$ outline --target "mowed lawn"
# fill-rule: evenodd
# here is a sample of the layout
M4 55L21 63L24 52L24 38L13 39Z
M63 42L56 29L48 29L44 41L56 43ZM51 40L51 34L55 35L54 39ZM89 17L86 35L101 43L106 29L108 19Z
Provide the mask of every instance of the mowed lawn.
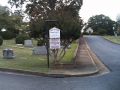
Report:
M0 68L7 68L12 69L23 70L37 72L48 72L49 69L47 67L47 60L46 55L32 55L32 49L34 48L23 47L25 46L20 46L15 44L14 40L4 40L4 42L2 46L0 46ZM72 44L70 49L68 49L66 54L63 60L61 61L64 63L71 63L73 58L74 58L75 54L74 56L74 53L78 45L76 42ZM13 59L4 59L3 56L3 49L6 49L4 48L9 48L13 49L13 50L15 54L15 58ZM34 41L34 46L36 45L36 41ZM49 60L51 61L53 60ZM53 62L49 62L51 63Z
M103 36L104 38L114 43L120 44L120 36L114 37L116 36Z

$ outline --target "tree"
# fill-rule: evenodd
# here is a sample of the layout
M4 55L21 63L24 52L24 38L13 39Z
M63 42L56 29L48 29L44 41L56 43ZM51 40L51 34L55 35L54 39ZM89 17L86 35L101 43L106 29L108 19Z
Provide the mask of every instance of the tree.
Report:
M53 27L53 25L47 25L47 29L45 29L45 20L56 20L59 22L54 26L56 26L61 29L61 40L62 44L64 47L62 51L63 53L64 54L60 56L63 57L66 51L65 50L70 43L75 40L79 38L80 34L80 30L82 26L82 21L80 17L79 16L79 11L82 5L82 0L9 0L9 3L12 5L20 6L24 4L25 2L29 1L29 2L26 7L26 13L29 15L30 19L30 29L32 33L30 34L34 37L40 37L44 39L46 32L48 32L49 29ZM57 59L58 62L61 59ZM57 49L56 52L58 52Z
M12 24L11 19L9 16L10 15L9 12L9 8L5 6L0 6L0 35L5 39L13 38L14 36L15 35L11 32L7 30L10 29L14 27ZM7 31L2 32L1 29L3 29L4 27Z
M18 33L19 28L17 28L21 26L20 25L22 22L22 17L20 16L14 15L14 13L10 13L9 8L5 6L0 6L0 31L2 28L5 28L6 30L6 32L1 32L1 30L0 32L4 39L10 39L15 37L17 35L15 34L19 34Z
M117 25L117 31L119 35L120 33L120 15L118 15L116 19L117 19L117 23L116 21Z
M94 31L94 33L100 34L100 33L109 35L113 35L114 34L113 27L115 23L115 21L112 21L109 17L102 14L100 15L96 15L89 18L88 23L88 27L92 27L92 28Z

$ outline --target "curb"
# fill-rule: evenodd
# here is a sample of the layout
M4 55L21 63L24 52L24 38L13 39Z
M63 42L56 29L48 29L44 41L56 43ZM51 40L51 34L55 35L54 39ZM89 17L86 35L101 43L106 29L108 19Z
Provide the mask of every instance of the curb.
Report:
M86 43L88 47L88 50L89 50L90 54L92 56L94 63L95 63L97 68L98 68L99 71L98 71L98 73L97 73L98 75L103 75L106 74L110 72L110 70L107 68L107 66L104 64L96 54L90 49L89 45L87 44L87 42ZM103 38L104 40L105 38ZM108 42L109 40L107 40ZM85 41L86 41L86 40Z
M34 72L21 70L9 69L4 68L0 68L0 71L4 72L8 72L20 74L31 75L39 76L50 77L59 78L72 77L81 77L90 76L98 73L98 70L97 70L93 72L86 73L82 74L70 75L72 74L52 74L46 73Z

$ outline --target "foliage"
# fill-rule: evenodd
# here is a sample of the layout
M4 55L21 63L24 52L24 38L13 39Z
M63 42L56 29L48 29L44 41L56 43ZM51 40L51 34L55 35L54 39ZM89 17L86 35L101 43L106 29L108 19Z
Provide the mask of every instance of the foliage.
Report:
M0 47L3 43L3 39L0 35Z
M15 42L16 40L16 44L24 44L24 40L30 39L29 35L24 33L25 34L20 34L17 36Z
M45 42L44 41L43 39L38 39L37 42L37 46L43 46Z
M1 6L0 4L0 15L9 15L9 8L5 6Z
M16 34L15 36L15 33L7 30L8 31L2 32L1 31L1 36L4 37L2 38L6 40L15 38Z
M107 34L107 30L106 30L102 28L98 28L98 32L97 33L101 35L106 35Z
M9 0L9 3L14 6L15 4L17 8L18 7L22 7L20 6L27 1L29 1L29 2L26 7L26 12L29 16L30 18L30 24L31 36L37 38L40 36L42 36L39 38L43 38L45 42L45 37L48 33L48 30L54 26L61 29L61 43L64 47L62 51L64 53L60 56L62 57L64 56L66 51L65 50L68 46L73 41L79 38L80 34L80 30L82 26L82 21L80 17L79 16L79 11L82 5L82 1L84 0L23 0ZM46 22L46 20L57 20L57 22ZM54 54L58 55L57 54L58 51L53 50ZM57 61L59 61L58 59Z
M101 14L101 15L96 15L89 18L89 20L88 20L88 27L92 27L92 29L94 30L94 32L96 32L100 34L100 33L103 33L108 35L113 35L114 34L113 27L114 26L115 22L111 20L109 17ZM102 30L102 31L99 31L99 30ZM101 32L99 33L99 32Z
M13 35L14 34L18 34L19 30L18 26L19 28L20 26L20 25L22 21L21 22L22 18L21 16L17 16L12 13L10 13L9 8L4 6L0 6L0 30L3 28L7 28L5 29L9 32L6 32L7 34L12 33L14 33L12 35L15 36L16 35ZM2 34L2 33L1 32L1 34ZM10 36L10 35L9 34L9 36Z

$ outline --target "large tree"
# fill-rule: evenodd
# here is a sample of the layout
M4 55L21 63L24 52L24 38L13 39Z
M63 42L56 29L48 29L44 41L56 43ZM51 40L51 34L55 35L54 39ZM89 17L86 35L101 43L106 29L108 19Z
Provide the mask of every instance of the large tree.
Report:
M113 28L115 24L115 21L112 21L109 17L102 14L100 15L96 15L89 18L88 23L88 27L93 27L91 28L95 31L93 32L99 34L104 34L113 35L114 33Z
M22 17L20 16L15 15L15 14L10 12L9 8L5 6L0 6L0 33L3 37L3 38L7 39L14 38L18 32L19 27L18 29L19 26L20 28L20 24L22 23ZM4 28L6 29L6 32L2 32L1 29Z
M29 15L30 21L30 28L32 33L30 34L34 37L42 37L44 40L45 34L49 31L45 31L48 30L54 25L48 25L46 27L45 23L46 23L45 20L57 20L57 24L54 26L56 26L61 29L61 40L62 44L64 47L62 51L64 52L62 56L64 56L65 52L65 50L70 43L75 40L79 38L80 34L80 30L82 26L82 21L80 17L79 16L79 11L82 5L82 0L9 0L9 3L12 5L16 5L17 7L22 5L26 2L30 2L26 5L26 10L25 12ZM49 27L46 29L44 28L47 27ZM58 52L57 50L56 52Z
M13 27L14 29L14 23L13 25L12 20L10 16L9 9L8 7L4 6L0 6L0 35L5 39L9 39L14 37L15 36L13 32L12 31ZM1 30L3 29L4 27L7 31L2 32Z

